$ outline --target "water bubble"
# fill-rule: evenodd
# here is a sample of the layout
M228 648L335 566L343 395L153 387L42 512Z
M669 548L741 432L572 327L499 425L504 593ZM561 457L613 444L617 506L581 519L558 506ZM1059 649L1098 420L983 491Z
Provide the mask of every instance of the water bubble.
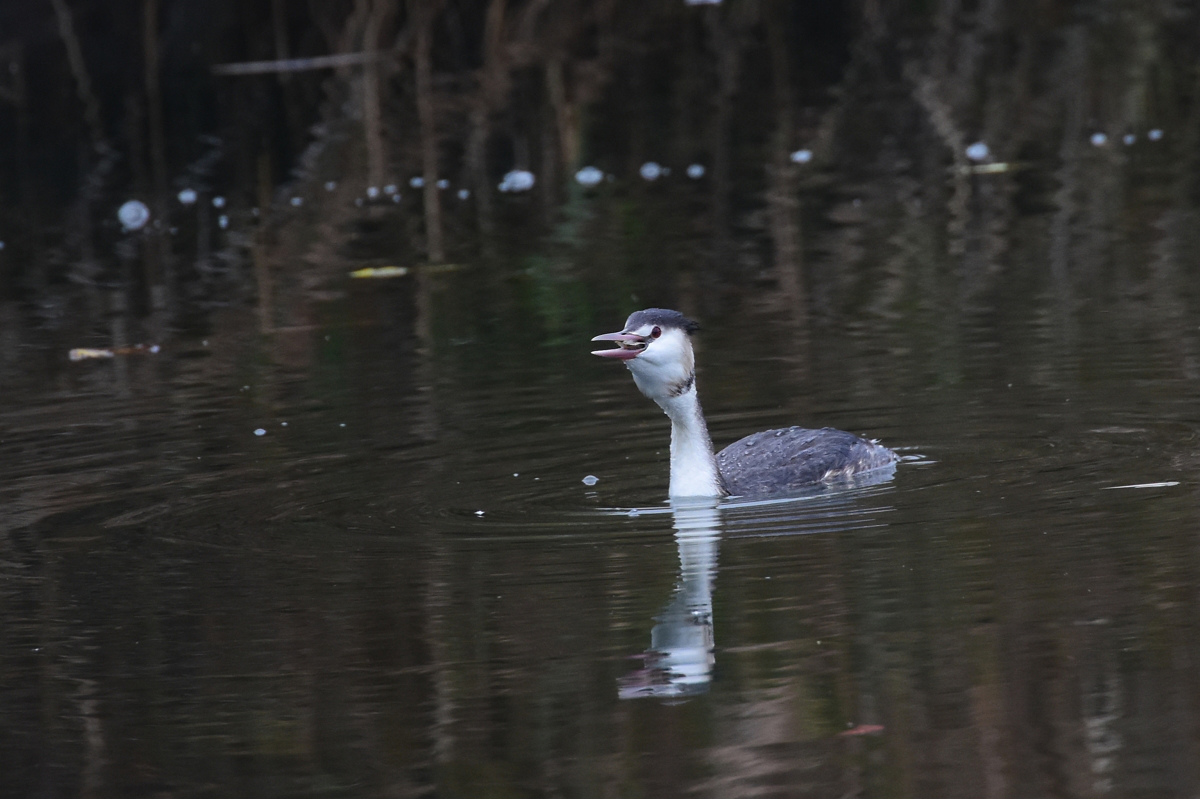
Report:
M398 188L396 184L388 184L383 188L383 192L388 195L393 195L398 193Z
M223 214L218 217L218 226L223 230L228 228L229 222L229 217Z
M2 250L6 247L5 242L1 241L0 242L0 250Z
M1157 129L1151 129L1147 134L1148 139L1151 141L1160 141L1163 137L1163 130L1155 128Z
M467 200L470 196L470 190L463 188L465 189L460 189L457 193L458 198L461 200Z
M424 187L424 178L420 176L415 176L410 179L409 183L410 187L416 189Z
M1108 138L1106 134L1102 132L1095 132L1090 136L1090 141L1093 146L1100 147L1107 144Z
M989 158L990 154L990 149L986 143L982 141L977 141L966 148L965 153L966 157L973 161L980 162Z
M335 190L337 185L335 181L330 180L325 182L324 187L327 192L331 192Z
M255 435L260 437L265 435L267 431L263 428L258 428L253 431Z
M790 154L790 159L793 163L802 164L809 163L812 159L813 155L811 150L807 149L800 149Z
M367 197L370 199L375 199L379 197L380 191L379 187L373 186L369 186L366 191Z
M439 179L436 184L436 187L441 190L449 189L450 184L447 179Z
M396 193L391 195L392 202L397 204L401 202L402 198L402 194Z
M150 219L150 213L148 207L139 200L129 200L118 209L118 218L125 231L136 231L144 227Z
M477 510L474 514L478 517L482 517L485 515L485 511L481 510Z
M656 162L650 161L645 163L640 167L639 172L642 178L647 181L652 181L656 180L663 175L663 169L661 165Z
M590 474L582 478L582 483L588 486L593 486L597 484L600 480L595 476Z
M256 218L260 216L260 211L258 207L254 207L252 208L251 209L251 215Z
M184 205L191 205L195 203L197 199L197 193L194 189L186 188L177 193L177 198L180 203Z
M360 197L355 199L355 204L356 206L361 207L364 203L364 199Z
M300 207L303 203L303 198L298 196L291 197L290 204L294 207Z
M705 175L706 171L705 167L702 164L694 163L688 166L686 173L688 177L694 180L697 180L701 178Z
M535 184L535 176L527 170L515 169L504 175L502 182L498 186L499 191L504 192L523 192L532 189Z
M1133 145L1136 141L1136 135L1129 133L1130 134L1125 134L1122 140L1125 145L1129 146Z
M280 425L283 427L287 427L288 426L288 422L286 421L281 421Z
M575 177L576 181L581 185L589 188L597 185L603 181L604 177L604 173L599 169L593 166L585 166L576 172Z
M226 198L222 196L218 195L213 197L211 202L213 207L219 209L225 207L226 203Z

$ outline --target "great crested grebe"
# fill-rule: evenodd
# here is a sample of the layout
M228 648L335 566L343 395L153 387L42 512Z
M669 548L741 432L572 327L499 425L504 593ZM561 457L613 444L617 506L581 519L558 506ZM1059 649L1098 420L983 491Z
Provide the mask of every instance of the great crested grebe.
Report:
M671 421L670 474L670 497L764 496L837 480L894 464L899 456L879 444L833 428L809 429L795 427L763 431L740 439L715 455L697 394L694 355L690 337L698 328L698 324L674 310L652 308L632 313L621 332L599 335L591 340L616 342L615 348L593 351L594 355L625 361L638 389L662 408Z

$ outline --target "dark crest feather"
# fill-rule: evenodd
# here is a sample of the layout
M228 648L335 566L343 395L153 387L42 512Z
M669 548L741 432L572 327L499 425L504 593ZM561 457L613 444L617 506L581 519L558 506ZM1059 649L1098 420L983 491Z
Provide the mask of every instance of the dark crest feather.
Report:
M646 325L657 325L661 327L682 329L686 334L691 335L699 329L699 324L675 310L655 308L649 308L634 313L628 318L624 329L628 331L636 329Z

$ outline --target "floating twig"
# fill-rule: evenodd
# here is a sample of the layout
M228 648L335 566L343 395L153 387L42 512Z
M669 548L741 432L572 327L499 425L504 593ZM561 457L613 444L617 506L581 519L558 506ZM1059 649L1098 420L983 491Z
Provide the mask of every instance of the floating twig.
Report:
M89 359L109 359L118 356L145 354L156 354L161 350L159 345L147 345L139 344L132 346L117 348L75 348L70 350L68 355L71 361L77 361Z

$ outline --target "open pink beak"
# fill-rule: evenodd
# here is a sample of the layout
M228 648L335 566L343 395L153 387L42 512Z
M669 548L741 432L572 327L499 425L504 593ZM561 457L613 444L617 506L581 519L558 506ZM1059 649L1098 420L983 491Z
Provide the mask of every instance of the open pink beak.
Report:
M618 346L610 349L592 351L592 354L597 356L622 360L628 360L638 357L645 347L638 348ZM611 341L619 343L624 342L635 342L644 343L645 339L640 336L618 332L599 335L593 338L592 341Z

